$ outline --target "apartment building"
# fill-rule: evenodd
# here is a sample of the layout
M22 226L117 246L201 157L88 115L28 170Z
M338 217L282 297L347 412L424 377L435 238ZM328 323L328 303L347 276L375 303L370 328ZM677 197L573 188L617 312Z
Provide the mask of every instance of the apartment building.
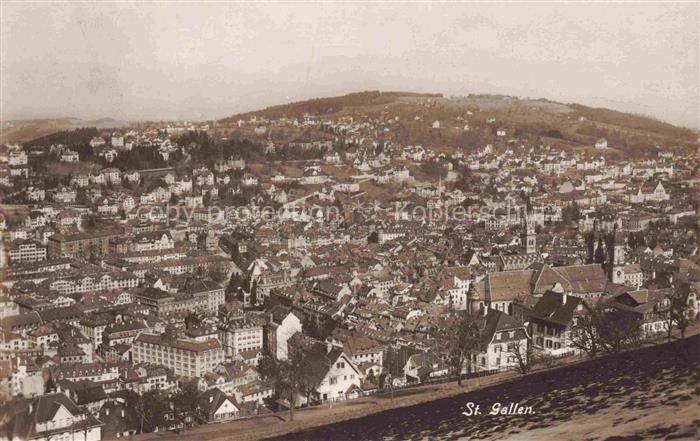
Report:
M247 320L242 316L241 317L232 319L226 324L221 327L219 331L219 339L223 345L226 356L231 357L243 351L252 350L258 350L263 348L263 327Z
M212 371L218 364L224 361L224 352L218 340L212 339L204 341L199 341L192 339L179 337L173 328L169 328L163 335L141 334L135 339L132 347L133 361L137 363L146 363L162 365L173 370L176 375L193 378L202 376L204 373Z
M47 259L47 248L42 246L36 242L31 240L21 240L15 242L9 252L10 262L14 264L36 263Z
M87 258L95 256L103 256L109 254L109 244L111 239L120 236L122 233L116 230L102 230L100 231L75 233L66 235L58 233L51 236L48 240L48 254L50 259L55 259L64 257L79 258Z

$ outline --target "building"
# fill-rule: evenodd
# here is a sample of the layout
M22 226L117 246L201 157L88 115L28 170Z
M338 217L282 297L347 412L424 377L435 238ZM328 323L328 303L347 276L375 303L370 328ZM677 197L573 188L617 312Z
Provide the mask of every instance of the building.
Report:
M478 343L473 345L469 352L471 370L477 372L512 369L519 365L517 351L524 360L527 356L527 348L529 336L523 323L501 311L483 308L480 316L476 318L471 328L473 333L478 339Z
M219 339L225 351L226 357L232 357L244 351L253 350L259 350L263 348L263 326L258 325L240 316L230 320L219 329Z
M46 260L47 258L47 248L32 240L20 240L14 242L12 247L9 252L9 259L12 264L17 264L34 263Z
M305 355L303 363L308 365L307 371L313 376L311 383L316 385L313 398L322 401L339 401L358 397L363 394L360 386L364 376L357 367L344 352L341 348L333 347L326 353L321 353L315 350Z
M200 395L198 402L198 416L201 421L208 423L229 421L240 417L240 410L236 403L235 398L227 395L218 388L214 388L208 390Z
M73 258L85 259L102 256L109 254L109 242L114 238L118 237L123 233L115 230L103 230L92 232L84 232L66 235L58 233L51 236L48 240L48 255L50 259L57 259L66 257Z
M302 332L302 324L299 318L292 312L288 309L281 306L275 306L272 310L270 320L266 328L266 348L271 355L279 360L286 360L288 357L288 341L296 332Z
M134 340L132 350L133 362L138 363L148 363L161 365L173 370L174 374L190 378L199 377L212 370L220 363L224 361L224 352L218 340L214 339L203 341L179 337L173 328L168 328L162 336L142 333Z
M63 393L53 393L40 396L28 401L28 406L21 412L13 416L6 425L4 433L12 433L11 439L15 439L43 441L55 440L86 441L98 441L102 438L101 431L102 423L88 412L83 410L72 400Z
M570 335L571 328L582 315L586 313L583 301L579 298L567 294L561 285L557 284L552 290L545 293L535 304L529 317L529 329L533 349L557 356L563 356L578 351L572 347Z

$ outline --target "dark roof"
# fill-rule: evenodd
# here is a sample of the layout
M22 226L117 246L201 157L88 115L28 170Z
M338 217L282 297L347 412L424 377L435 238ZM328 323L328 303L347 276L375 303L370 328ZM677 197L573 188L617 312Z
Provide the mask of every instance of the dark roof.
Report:
M84 414L81 410L72 400L62 393L54 393L40 396L31 400L24 402L25 407L4 425L3 432L13 434L11 438L28 439L36 437L36 424L51 421L58 410L63 407L73 415ZM85 420L85 424L91 427L99 426L103 423L89 415ZM60 434L63 429L58 429ZM83 423L81 421L80 426L81 428ZM40 432L44 434L48 432Z
M212 388L201 394L198 399L200 411L205 415L207 419L213 419L214 414L227 399L233 403L238 408L235 398L227 396L224 392L217 388Z
M167 346L190 351L201 352L214 349L220 349L221 345L218 340L212 339L204 341L186 340L177 338L172 340L167 339L162 336L141 333L134 341Z
M518 334L513 339L519 339L526 338L525 329L523 323L514 317L508 315L501 311L492 309L488 309L486 317L481 316L475 320L480 332L482 343L487 344L493 341L494 336L497 332L509 330L519 330Z
M583 302L580 298L570 295L566 295L566 303L562 303L563 299L562 294L550 291L545 293L535 305L533 309L533 316L540 319L550 321L565 326L569 325L578 307Z
M74 305L69 306L49 309L39 311L39 315L44 322L56 321L61 320L74 319L79 318L83 316L83 312L79 308Z

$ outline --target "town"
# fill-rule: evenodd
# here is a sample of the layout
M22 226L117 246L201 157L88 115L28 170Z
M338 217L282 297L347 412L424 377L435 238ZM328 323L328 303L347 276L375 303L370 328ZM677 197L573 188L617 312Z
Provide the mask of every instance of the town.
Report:
M497 96L447 97L437 94L363 92L340 97L295 103L214 121L141 122L117 127L68 129L0 147L0 230L0 387L3 438L39 440L100 440L152 432L187 431L199 426L278 414L291 419L295 410L443 381L454 381L508 371L524 374L568 358L599 357L623 353L646 342L682 338L696 320L700 287L700 258L698 251L697 133L651 120L546 101Z

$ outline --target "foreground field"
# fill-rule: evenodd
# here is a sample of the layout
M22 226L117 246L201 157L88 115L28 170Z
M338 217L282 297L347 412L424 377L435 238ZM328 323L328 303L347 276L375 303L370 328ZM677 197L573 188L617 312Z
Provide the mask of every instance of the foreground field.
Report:
M612 357L606 357L531 375L483 389L452 397L397 410L386 411L372 416L282 436L276 439L306 440L313 439L438 439L589 440L698 439L700 399L698 376L700 335L685 340L646 348ZM494 403L515 403L533 408L532 414L488 415ZM462 415L470 402L481 405L482 415Z
M387 394L298 411L293 421L286 421L288 414L199 427L182 434L162 433L139 435L137 439L220 440L252 440L267 438L303 440L332 439L464 439L563 440L570 439L603 440L621 436L630 439L697 439L699 394L698 377L700 336L694 336L683 341L654 346L618 356L586 361L521 377L511 372L467 381L460 387L453 383L422 386L397 393L393 399ZM494 402L516 402L533 407L534 415L491 416L487 415L466 417L462 414L468 401L476 403L488 410Z

